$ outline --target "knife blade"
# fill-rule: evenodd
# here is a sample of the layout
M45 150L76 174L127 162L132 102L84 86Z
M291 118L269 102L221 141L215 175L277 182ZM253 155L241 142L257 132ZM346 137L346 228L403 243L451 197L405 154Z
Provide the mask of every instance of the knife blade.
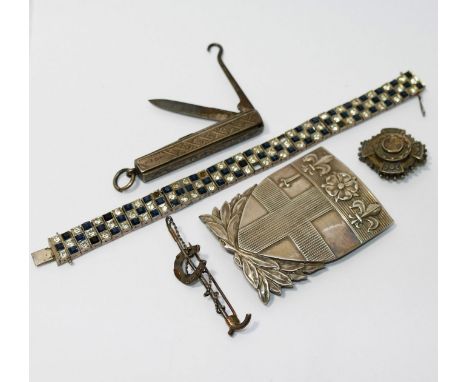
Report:
M158 107L162 109L176 113L199 118L216 121L223 121L227 119L232 117L238 113L230 111L215 108L196 105L178 101L163 99L153 99L148 101Z

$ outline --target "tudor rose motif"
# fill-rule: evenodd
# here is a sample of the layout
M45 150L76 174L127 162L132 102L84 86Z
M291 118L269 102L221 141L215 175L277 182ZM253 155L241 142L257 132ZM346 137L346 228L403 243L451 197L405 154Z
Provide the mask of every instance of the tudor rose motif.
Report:
M325 181L326 183L321 186L326 190L326 192L335 199L335 201L341 200L345 201L350 199L354 196L358 196L358 184L355 177L343 172L339 173L335 172L327 177Z

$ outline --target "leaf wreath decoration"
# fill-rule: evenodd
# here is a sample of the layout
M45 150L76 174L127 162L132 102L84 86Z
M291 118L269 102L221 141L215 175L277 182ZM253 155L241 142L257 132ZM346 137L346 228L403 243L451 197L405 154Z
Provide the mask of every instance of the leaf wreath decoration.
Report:
M257 291L262 302L266 304L270 301L270 293L277 295L281 295L282 288L292 288L294 282L306 279L308 275L325 267L324 262L309 262L291 261L280 259L272 258L247 252L239 248L238 241L238 237L239 225L246 202L256 186L256 184L243 193L235 196L229 203L225 202L220 209L214 208L211 215L201 215L200 219L212 232L219 240L229 253L233 253L235 263L243 272L246 278L249 282Z

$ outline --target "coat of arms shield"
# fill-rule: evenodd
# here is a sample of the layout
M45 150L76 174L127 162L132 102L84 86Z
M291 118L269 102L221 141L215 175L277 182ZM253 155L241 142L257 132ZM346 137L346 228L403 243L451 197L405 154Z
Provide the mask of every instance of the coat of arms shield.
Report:
M257 291L262 301L268 303L271 293L280 295L282 287L292 287L294 282L305 279L307 275L344 256L382 232L392 224L392 219L370 191L344 164L323 148L319 148L311 153L299 159L267 177L260 183L233 198L230 202L225 202L220 209L214 208L212 214L199 216L228 251L234 254L234 261L243 271L246 278Z

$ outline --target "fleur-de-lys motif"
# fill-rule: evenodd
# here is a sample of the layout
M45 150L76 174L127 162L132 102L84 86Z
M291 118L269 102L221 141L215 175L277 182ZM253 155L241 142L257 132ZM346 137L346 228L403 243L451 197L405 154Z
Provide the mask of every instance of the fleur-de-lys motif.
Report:
M357 192L359 187L358 183L355 177L343 172L334 172L325 179L325 184L322 184L322 186L329 195L334 198L336 203L339 200L345 201L350 199L355 196L359 196Z
M304 172L312 174L312 173L317 172L322 176L330 172L332 167L328 164L335 158L331 155L325 155L319 159L315 152L306 156L303 160L305 164L301 167Z
M376 203L371 203L366 207L362 200L355 200L350 208L358 211L353 215L348 215L351 220L351 224L355 226L356 228L360 228L365 222L369 223L367 231L369 232L375 230L379 225L379 221L374 216L378 216L381 211L381 206Z

